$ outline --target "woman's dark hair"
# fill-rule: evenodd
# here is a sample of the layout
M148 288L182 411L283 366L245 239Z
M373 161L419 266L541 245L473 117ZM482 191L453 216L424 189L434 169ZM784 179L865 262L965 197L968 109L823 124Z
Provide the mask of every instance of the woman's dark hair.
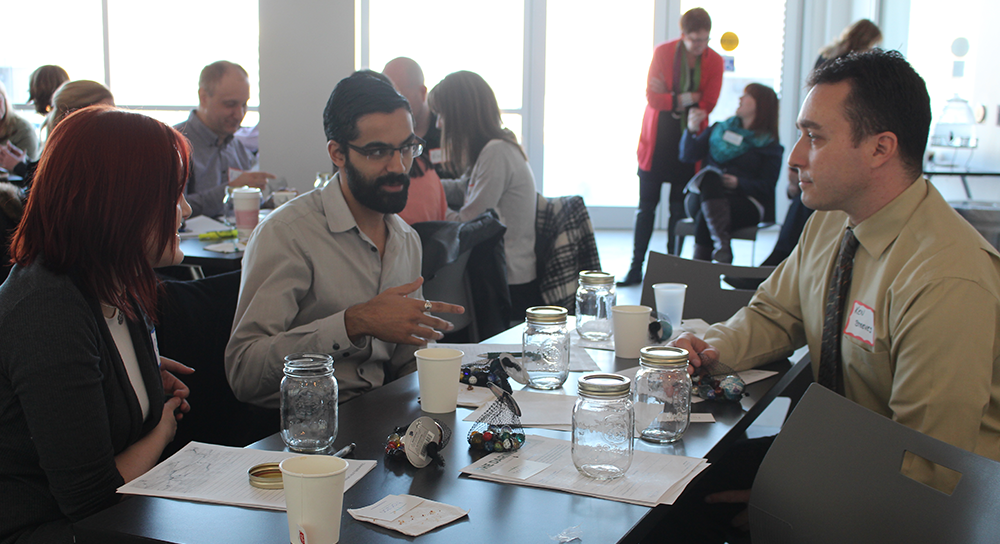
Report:
M702 31L711 31L712 24L711 19L707 11L702 8L693 8L683 14L680 21L680 26L683 33L690 33Z
M91 106L70 114L53 131L44 149L24 214L11 242L12 260L23 267L39 259L46 268L56 273L72 275L83 291L103 302L120 308L129 319L135 320L143 309L152 319L156 310L157 281L148 255L159 255L176 243L176 204L182 193L188 174L190 149L186 138L172 128L145 115L123 111L107 106Z
M53 93L64 83L70 79L68 74L64 69L59 66L53 65L43 65L35 70L30 76L29 87L29 102L33 103L37 113L41 115L46 115L51 109L52 105L51 101Z
M778 138L779 102L775 92L772 88L758 83L749 83L744 91L755 100L755 113L753 123L745 128L759 134L770 134L776 142Z
M443 119L442 144L449 170L463 172L473 167L485 145L495 139L504 140L517 147L523 157L527 159L514 134L502 126L501 113L494 93L486 81L478 74L468 71L460 71L448 75L429 92L428 101L430 108Z
M866 51L875 47L882 39L882 34L878 26L873 22L867 19L860 19L845 29L836 40L821 49L820 55L823 59L830 60L855 51Z

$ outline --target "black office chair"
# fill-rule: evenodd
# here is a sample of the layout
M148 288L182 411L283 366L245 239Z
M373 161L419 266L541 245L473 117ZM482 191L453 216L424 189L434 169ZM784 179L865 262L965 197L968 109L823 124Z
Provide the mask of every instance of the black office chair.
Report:
M653 284L666 282L683 283L687 285L683 315L687 318L700 318L709 323L724 321L749 302L755 291L738 289L723 289L720 276L726 275L734 277L767 278L775 267L744 267L686 259L679 257L650 251L641 294L641 304L655 308L655 298L652 287Z
M1000 463L936 440L866 409L816 384L810 387L781 430L756 474L749 506L751 533L754 544L871 542L994 543L1000 538ZM961 474L950 495L900 473L904 453L910 452Z

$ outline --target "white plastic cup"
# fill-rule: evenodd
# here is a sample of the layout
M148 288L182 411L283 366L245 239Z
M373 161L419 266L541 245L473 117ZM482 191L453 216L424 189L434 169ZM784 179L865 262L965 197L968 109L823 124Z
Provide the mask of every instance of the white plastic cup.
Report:
M428 413L448 413L457 411L458 385L461 372L461 364L464 353L460 350L447 348L425 348L415 352L418 373L421 409Z
M612 308L613 332L616 357L638 359L640 354L640 349L649 344L648 335L650 316L652 309L646 306L636 305L619 305Z
M652 286L654 293L657 313L660 317L668 320L675 331L680 329L683 312L687 284L675 283L657 283Z
M346 461L340 458L324 455L311 455L285 459L279 465L282 474L289 530L289 543L309 542L311 544L335 544L339 542L344 490L345 476L348 465Z
M232 196L235 218L236 227L238 232L238 240L243 243L247 242L253 230L256 226L258 222L261 198L261 191L257 188L253 188L244 186L232 190Z

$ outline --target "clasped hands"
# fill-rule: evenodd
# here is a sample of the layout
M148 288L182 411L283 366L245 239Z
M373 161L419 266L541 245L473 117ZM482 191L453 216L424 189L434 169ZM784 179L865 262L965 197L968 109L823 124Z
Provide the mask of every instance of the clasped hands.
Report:
M5 144L0 146L0 164L6 171L12 171L20 163L25 161L26 157L26 153L9 141Z
M411 283L385 290L367 302L350 307L345 312L344 316L346 332L353 343L359 341L365 336L372 336L386 342L422 346L431 340L439 340L444 337L440 331L450 331L455 327L449 322L428 314L432 312L462 314L465 310L462 306L441 302L421 300L407 297L418 290L424 281L422 277ZM425 308L429 301L429 309Z

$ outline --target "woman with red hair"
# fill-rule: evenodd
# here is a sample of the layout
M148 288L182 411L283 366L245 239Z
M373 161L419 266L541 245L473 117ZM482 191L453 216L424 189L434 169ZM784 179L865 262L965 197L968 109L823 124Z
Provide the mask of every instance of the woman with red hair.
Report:
M168 371L191 372L181 364L158 356L150 318L156 311L157 281L152 268L181 262L177 231L183 217L191 213L182 193L188 173L188 143L176 130L146 116L96 105L69 115L52 133L45 147L23 218L13 237L11 251L15 265L0 290L0 459L0 542L73 542L71 523L118 502L117 488L153 467L176 431L176 421L186 409L187 388Z

